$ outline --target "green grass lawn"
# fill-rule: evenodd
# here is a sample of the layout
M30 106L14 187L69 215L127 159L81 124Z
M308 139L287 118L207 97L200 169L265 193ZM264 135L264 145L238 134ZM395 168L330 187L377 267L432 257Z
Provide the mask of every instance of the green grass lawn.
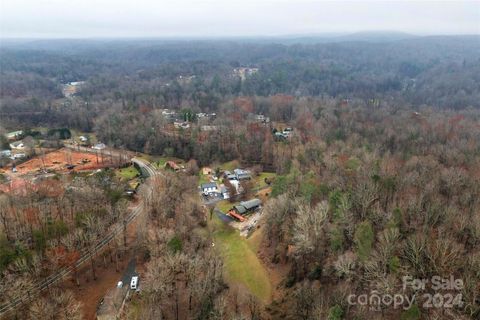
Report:
M216 205L216 208L225 213L229 211L228 210L232 208L236 203L231 203L227 200L221 200L223 201L219 201Z
M167 161L168 161L170 160L166 157L161 157L155 161L155 165L159 168L165 168L165 165Z
M200 171L199 176L199 184L207 183L211 181L209 181L209 176L207 175L203 175Z
M243 284L253 294L265 302L269 302L271 297L272 289L267 270L264 267L258 258L255 249L258 245L258 241L250 241L240 236L238 231L225 224L224 224L215 214L209 223L214 238L216 247L223 256L225 264L225 276L228 281L235 283Z
M256 183L256 188L262 188L267 186L267 184L265 182L265 178L271 179L277 175L274 173L267 172L263 172L258 176L257 176L254 178Z
M237 160L233 160L222 164L220 167L222 170L233 171L235 169L239 167L239 162Z
M117 174L120 179L124 181L127 181L132 179L139 175L139 172L133 165L131 166L117 170Z

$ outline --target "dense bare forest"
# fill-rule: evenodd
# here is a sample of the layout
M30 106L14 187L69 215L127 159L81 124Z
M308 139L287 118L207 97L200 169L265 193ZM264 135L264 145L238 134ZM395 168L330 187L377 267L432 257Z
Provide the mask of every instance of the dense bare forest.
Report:
M142 289L126 299L118 316L123 319L474 319L480 318L480 38L476 36L446 37L416 37L392 41L344 41L333 43L297 40L189 41L129 40L48 40L8 42L0 49L0 149L16 155L10 132L22 132L22 159L2 157L0 204L0 305L5 306L19 297L32 295L35 284L64 268L72 268L88 251L99 253L36 300L27 302L4 317L40 319L87 319L78 286L95 283L100 270L122 270L130 257L137 261ZM232 204L261 194L263 202L258 226L248 234L256 265L262 266L272 292L262 295L262 289L232 276L231 256L237 248L225 248L226 239L233 236L216 214L221 208L199 194L198 185L202 185L202 167L211 167L213 183L237 167L248 168L260 183L242 183L238 198L234 198L235 189L226 181ZM47 153L65 147L68 170L47 171ZM135 152L138 160L151 162L146 168L111 159L127 150ZM29 162L37 158L42 177L29 173L19 177ZM93 145L96 169L72 171L73 165L86 165ZM119 233L99 252L97 244L117 228ZM446 284L460 280L458 287L432 288L432 278ZM430 283L421 290L405 280L426 280ZM71 152L84 152L77 164L71 160ZM143 209L131 226L131 213ZM241 263L244 269L256 268L246 260ZM101 165L109 154L111 163ZM178 170L174 161L185 163ZM22 188L13 186L21 179ZM72 95L67 90L77 85Z

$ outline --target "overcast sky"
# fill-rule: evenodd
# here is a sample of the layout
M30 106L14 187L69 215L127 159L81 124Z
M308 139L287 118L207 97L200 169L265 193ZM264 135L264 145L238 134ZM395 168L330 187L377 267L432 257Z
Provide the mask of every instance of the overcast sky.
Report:
M336 1L290 0L116 0L0 0L0 37L78 38L85 37L164 37L187 36L215 37L222 36L259 36L313 34L381 30L400 31L418 34L480 34L480 1Z

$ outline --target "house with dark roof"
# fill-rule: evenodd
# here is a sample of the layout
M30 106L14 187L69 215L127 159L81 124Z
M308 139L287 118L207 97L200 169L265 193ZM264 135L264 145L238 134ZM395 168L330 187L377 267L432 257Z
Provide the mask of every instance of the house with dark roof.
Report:
M214 182L210 182L208 183L204 183L200 185L201 190L204 195L207 195L215 193L219 193L219 191L216 183Z
M239 180L247 180L251 179L251 177L250 172L242 169L234 169L234 173L238 181Z
M233 173L229 171L224 171L223 176L225 179L232 180L237 180L237 176Z

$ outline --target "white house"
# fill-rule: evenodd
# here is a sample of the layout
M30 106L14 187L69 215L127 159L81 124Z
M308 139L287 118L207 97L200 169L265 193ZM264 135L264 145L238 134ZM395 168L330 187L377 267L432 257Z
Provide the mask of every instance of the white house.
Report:
M239 194L243 192L243 188L241 186L239 181L237 180L229 180L229 183L235 188L236 192L236 194Z
M26 154L24 153L16 153L18 154L13 154L11 157L12 160L18 159L22 159L26 158Z
M0 153L0 158L3 157L10 157L12 153L11 154L11 150L1 150Z
M220 187L220 191L222 195L225 200L230 198L230 196L228 190L225 186L225 185L222 184Z
M8 140L15 140L21 138L23 135L23 131L21 130L16 131L10 132L5 135Z
M25 147L24 143L21 141L15 141L17 142L10 143L10 148L16 150L23 150Z
M183 122L179 121L175 121L174 123L174 127L177 128L187 129L190 128L190 124L188 122L182 121Z
M208 195L214 193L218 193L218 188L216 183L212 182L208 183L201 184L201 188L202 192L204 195Z
M238 181L239 180L247 180L251 179L251 176L249 171L237 168L238 169L234 169L234 173Z

